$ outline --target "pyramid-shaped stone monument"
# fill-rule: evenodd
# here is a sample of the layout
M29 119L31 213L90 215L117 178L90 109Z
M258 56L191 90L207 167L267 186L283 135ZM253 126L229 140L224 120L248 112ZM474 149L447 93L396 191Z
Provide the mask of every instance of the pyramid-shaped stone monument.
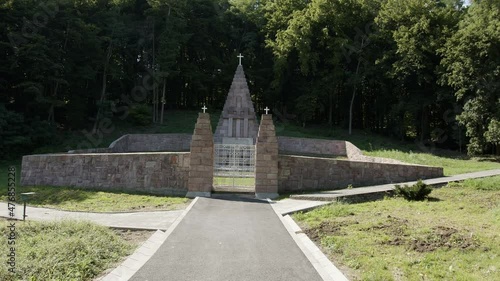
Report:
M250 93L241 61L242 56L240 54L240 63L237 69L222 112L219 121L214 137L214 143L233 144L255 144L255 140L258 132L258 124L253 104L250 95Z

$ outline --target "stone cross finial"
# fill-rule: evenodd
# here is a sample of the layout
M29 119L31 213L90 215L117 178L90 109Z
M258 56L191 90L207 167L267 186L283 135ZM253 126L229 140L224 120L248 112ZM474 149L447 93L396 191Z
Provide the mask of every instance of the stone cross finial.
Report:
M203 109L203 113L205 113L206 109L209 109L204 105L205 106L201 109Z
M270 110L267 106L264 110L267 112L265 114L267 115Z
M242 63L242 59L244 56L243 57L241 53L240 52L239 56L237 56L239 59L239 64L241 67Z

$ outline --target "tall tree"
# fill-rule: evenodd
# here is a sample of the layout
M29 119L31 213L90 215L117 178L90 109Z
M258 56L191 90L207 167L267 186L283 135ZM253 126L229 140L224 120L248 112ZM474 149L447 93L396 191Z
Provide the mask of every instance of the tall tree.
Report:
M456 90L455 95L458 100L464 102L463 111L459 117L459 121L465 126L467 135L470 139L468 147L469 154L473 155L483 153L490 143L498 143L500 115L500 6L499 0L484 0L473 2L459 26L459 30L453 35L442 50L444 57L442 64L445 69L443 73L443 82L451 86Z

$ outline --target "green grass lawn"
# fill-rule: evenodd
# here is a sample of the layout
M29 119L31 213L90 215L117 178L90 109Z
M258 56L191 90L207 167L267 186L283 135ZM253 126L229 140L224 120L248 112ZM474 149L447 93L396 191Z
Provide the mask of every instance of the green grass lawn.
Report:
M214 177L214 185L219 186L235 186L254 187L255 185L255 178L253 177L242 178L230 177Z
M8 221L0 219L0 242L4 259L0 266L0 280L10 281L15 280L30 280L34 281L57 280L91 280L99 275L105 270L113 267L125 257L131 253L137 245L127 242L116 233L108 228L87 222L66 221L52 222L37 222L29 221L23 222L19 221L15 222L17 235L15 247L16 251L16 274L13 275L7 271L6 257L7 251L2 250L7 248Z
M294 219L299 222L306 234L318 244L326 255L333 261L353 280L500 280L500 176L488 178L470 180L460 183L452 183L445 187L434 190L431 194L431 199L423 202L408 202L401 198L391 198L381 201L357 204L336 203L307 213L294 215Z
M449 157L431 154L432 153L420 153L411 151L407 152L399 150L374 150L372 151L364 151L364 155L370 156L388 158L399 160L408 163L432 166L443 167L444 169L444 174L447 176L478 171L494 169L500 169L500 163L487 160L483 158L468 158L464 156L458 155L454 157Z
M183 197L173 197L150 195L136 194L125 192L109 192L92 190L88 190L66 187L35 186L37 187L17 187L18 202L21 202L18 195L23 192L36 192L36 195L27 203L31 206L35 206L53 208L61 210L76 211L103 212L135 211L166 210L172 210L185 209L191 200ZM6 194L0 195L0 201L7 201Z

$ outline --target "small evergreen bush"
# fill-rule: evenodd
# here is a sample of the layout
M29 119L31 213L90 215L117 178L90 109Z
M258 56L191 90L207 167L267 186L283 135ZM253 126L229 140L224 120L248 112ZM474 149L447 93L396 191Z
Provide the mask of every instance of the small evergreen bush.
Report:
M404 185L404 188L399 185L395 185L395 192L396 196L400 196L404 198L408 201L422 201L428 198L428 197L432 191L432 188L427 185L420 180L418 180L418 182L412 186Z
M130 116L131 120L135 125L139 125L143 126L151 124L152 116L152 111L150 107L146 105L136 105L131 108L130 112Z

